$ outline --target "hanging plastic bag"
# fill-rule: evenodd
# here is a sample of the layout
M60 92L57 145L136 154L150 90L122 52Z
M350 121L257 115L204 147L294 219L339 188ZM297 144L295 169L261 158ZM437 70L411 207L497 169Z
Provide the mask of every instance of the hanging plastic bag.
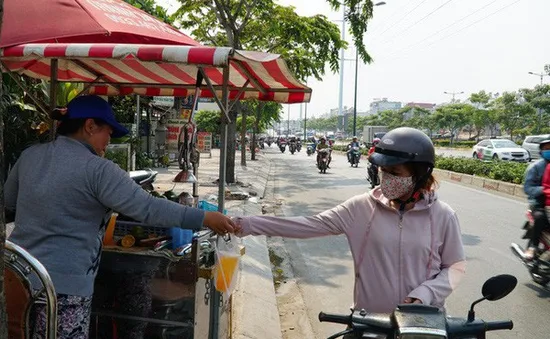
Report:
M235 237L230 235L224 237L218 236L216 243L216 247L215 251L216 255L216 262L214 271L215 287L217 291L224 293L224 299L227 300L233 291L236 285L241 257L239 246Z

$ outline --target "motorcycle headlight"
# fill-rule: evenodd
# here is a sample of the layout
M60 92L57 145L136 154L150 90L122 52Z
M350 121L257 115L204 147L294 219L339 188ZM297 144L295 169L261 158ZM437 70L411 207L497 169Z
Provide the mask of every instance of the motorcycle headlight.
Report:
M406 304L404 305L399 305L393 314L395 322L398 327L398 337L401 339L447 339L446 324L445 314L436 307L426 305L412 304Z

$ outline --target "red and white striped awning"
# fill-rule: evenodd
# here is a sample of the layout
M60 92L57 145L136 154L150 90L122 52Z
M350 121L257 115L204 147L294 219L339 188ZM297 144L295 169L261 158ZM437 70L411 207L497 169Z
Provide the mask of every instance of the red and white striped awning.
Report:
M126 95L134 93L146 96L172 96L183 97L194 93L199 68L203 68L204 72L211 81L216 93L220 98L223 82L223 68L229 66L229 85L230 100L255 98L264 101L273 101L281 103L291 103L310 102L311 89L294 78L283 59L278 55L265 53L235 50L225 47L115 44L57 44L25 44L0 50L0 59L4 69L38 79L51 80L51 59L58 59L58 81L87 83L91 86L88 93L102 95ZM206 88L201 90L201 97L213 97L213 93Z

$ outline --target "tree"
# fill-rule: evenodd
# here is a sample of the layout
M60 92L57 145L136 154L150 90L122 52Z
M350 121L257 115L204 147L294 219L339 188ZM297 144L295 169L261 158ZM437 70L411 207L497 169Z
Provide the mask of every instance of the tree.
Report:
M195 122L197 126L197 130L201 132L208 132L216 135L220 134L220 130L221 120L220 113L217 111L202 110L195 113Z
M544 121L548 122L550 119L550 85L540 85L532 89L521 89L520 93L523 98L537 110L537 118L533 122L533 128L531 128L531 133L544 133L548 132L549 127L548 123L544 124Z
M346 8L345 19L350 25L350 30L353 37L354 44L358 51L359 55L364 62L369 64L373 60L366 50L363 42L364 40L364 34L367 30L369 22L373 15L373 8L374 6L372 0L327 0L335 10L339 10L342 5Z
M485 129L486 128L492 125L493 121L491 118L496 116L489 110L491 103L492 97L493 97L491 93L488 93L483 90L479 92L471 94L469 100L476 108L472 115L472 121L475 127L477 140L479 140L479 138ZM491 127L491 136L493 136L493 130Z
M463 127L468 124L468 119L471 114L475 109L472 105L461 103L454 103L437 108L433 116L433 118L439 128L447 129L451 134L451 145L454 139L458 134Z
M203 42L218 46L228 46L238 49L248 49L259 50L281 54L287 62L290 69L301 81L312 76L320 80L328 63L333 71L338 71L339 49L346 46L346 42L341 40L338 26L329 21L325 16L319 15L308 17L302 17L297 14L293 7L287 7L276 4L273 0L229 0L225 1L217 0L198 1L192 0L180 0L181 6L174 15L183 28L190 29L194 37ZM227 149L227 182L234 182L235 147L234 147L236 127L235 123L237 112L234 112L228 127L229 131Z
M535 114L535 110L533 106L527 102L525 100L519 93L513 92L506 92L495 100L494 105L499 122L501 123L503 127L509 134L511 140L513 140L513 134L515 130L523 128L529 124L533 119Z
M161 6L156 4L154 0L123 0L127 3L147 13L168 24L172 25L174 20L167 12L166 9Z

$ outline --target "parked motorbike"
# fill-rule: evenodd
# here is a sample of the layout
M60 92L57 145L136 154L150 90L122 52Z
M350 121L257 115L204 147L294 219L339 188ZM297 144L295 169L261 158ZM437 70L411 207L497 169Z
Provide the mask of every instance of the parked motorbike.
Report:
M325 174L328 167L329 158L330 154L330 150L326 148L324 149L318 150L319 156L317 165L320 172L321 173Z
M517 256L528 270L534 282L543 286L546 286L550 280L550 230L545 230L542 234L538 248L534 258L530 259L526 258L524 254L524 248L515 243L511 244L512 253ZM534 225L534 220L531 209L526 212L527 220L522 228L526 230L526 232L522 239L528 239L526 247L530 247L531 240L531 232Z
M296 149L299 153L301 151L302 145L300 141L298 141L296 145Z
M371 185L371 189L380 184L379 176L378 171L378 166L375 165L369 162L369 164L367 168L367 179L368 181Z
M350 148L350 161L351 167L355 166L357 168L359 163L361 154L360 149L359 147L355 146Z
M517 285L517 279L511 275L504 274L488 279L482 287L482 298L473 302L466 318L452 317L447 317L445 312L433 306L418 304L401 304L390 314L382 314L370 313L364 310L353 311L347 315L319 313L319 321L336 323L347 325L347 329L331 336L327 339L338 338L348 334L362 338L413 339L443 339L486 338L486 332L500 330L510 330L514 327L512 320L487 322L481 319L475 319L474 305L484 300L495 301L501 299L508 295Z
M148 169L144 170L130 171L129 174L130 178L132 179L145 190L150 191L154 190L153 183L155 179L158 174L158 172L150 169Z
M296 151L296 142L290 141L289 146L289 152L290 150L291 154L294 154Z
M286 143L284 142L280 142L279 145L280 150L283 154L285 152L286 148Z

